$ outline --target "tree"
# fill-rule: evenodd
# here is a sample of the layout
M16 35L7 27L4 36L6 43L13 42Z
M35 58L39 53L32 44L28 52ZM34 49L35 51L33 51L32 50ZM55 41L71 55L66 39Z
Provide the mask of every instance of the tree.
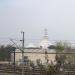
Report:
M56 59L57 63L60 63L58 64L63 65L64 64L66 59L66 55L64 54L65 50L65 48L68 46L64 44L66 43L64 43L60 41L61 42L58 42L55 44L56 48Z
M47 48L52 49L56 49L56 46L55 45L51 45Z
M10 45L5 46L3 45L1 46L0 47L0 61L10 61L11 57L10 59L11 55L11 51L14 51L15 48Z

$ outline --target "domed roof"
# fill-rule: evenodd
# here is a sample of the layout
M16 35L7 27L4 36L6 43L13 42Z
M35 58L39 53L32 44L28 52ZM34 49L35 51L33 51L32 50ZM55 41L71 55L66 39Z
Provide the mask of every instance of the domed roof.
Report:
M44 39L40 42L39 46L40 44L40 47L44 48L42 49L47 49L48 47L49 46L53 44L49 43L51 42L46 39Z
M43 39L39 44L40 47L44 49L47 49L48 47L48 46L52 45L48 39L47 30L46 28L45 31Z
M27 48L36 48L36 47L33 43L29 43L26 47Z

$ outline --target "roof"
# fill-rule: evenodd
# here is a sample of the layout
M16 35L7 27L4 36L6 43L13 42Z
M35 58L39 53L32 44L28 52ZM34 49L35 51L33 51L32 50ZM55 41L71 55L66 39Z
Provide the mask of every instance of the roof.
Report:
M29 43L26 47L27 48L36 48L36 47L33 43Z
M39 46L45 49L49 47L48 46L52 45L48 39L43 39L39 44Z

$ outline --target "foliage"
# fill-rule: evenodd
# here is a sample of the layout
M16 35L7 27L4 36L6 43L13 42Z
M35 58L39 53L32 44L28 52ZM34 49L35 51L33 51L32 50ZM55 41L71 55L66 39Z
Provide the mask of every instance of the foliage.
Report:
M30 65L33 69L34 68L34 64L33 61L30 61Z
M54 75L59 73L60 71L60 66L56 64L57 65L50 65L50 63L47 67L46 71L47 75Z
M52 45L51 45L47 48L52 49L56 49L56 46Z
M57 63L61 65L65 64L66 56L67 55L61 54L60 55L56 55L56 59Z
M63 53L65 49L65 44L61 42L57 42L56 45L56 52L57 52L56 56L56 60L58 64L63 65L64 64L66 59L66 55L65 54L61 54L59 53Z
M41 60L39 59L37 59L36 62L39 67L41 64Z
M61 42L56 42L55 45L51 45L47 48L52 49L56 49L57 51L60 50L60 51L65 49L65 44Z
M0 46L0 61L10 61L10 56L11 58L10 54L11 56L11 51L14 51L15 48L9 45L7 46Z

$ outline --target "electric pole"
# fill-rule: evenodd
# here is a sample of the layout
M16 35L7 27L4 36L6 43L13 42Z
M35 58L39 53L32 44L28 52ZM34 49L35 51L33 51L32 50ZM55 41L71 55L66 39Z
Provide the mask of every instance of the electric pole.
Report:
M24 75L24 32L20 32L22 33L22 38L23 36L22 40L19 41L22 41L22 49L19 50L22 52L22 75ZM10 39L10 41L12 41L17 48L19 48L15 42L14 43L13 39Z
M45 49L45 59L47 65L48 63L48 56L47 49Z
M24 75L24 32L21 32L23 36L22 41L21 39L22 43L22 75Z

